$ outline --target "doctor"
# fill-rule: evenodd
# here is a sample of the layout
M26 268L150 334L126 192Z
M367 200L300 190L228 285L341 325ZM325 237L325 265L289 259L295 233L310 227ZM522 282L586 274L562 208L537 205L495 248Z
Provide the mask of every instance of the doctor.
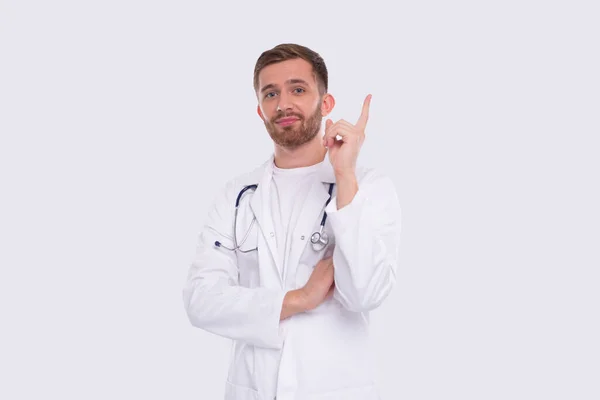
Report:
M184 307L193 326L233 340L230 364L225 390L225 400L379 400L369 345L369 313L383 302L395 284L400 235L400 208L393 182L379 171L357 166L357 158L365 137L371 97L367 96L356 122L326 120L324 133L321 120L334 109L335 99L328 91L328 73L323 59L311 49L296 44L282 44L262 53L255 64L254 86L258 102L257 111L274 143L274 153L263 165L226 183L216 198L199 238L199 244L183 290Z

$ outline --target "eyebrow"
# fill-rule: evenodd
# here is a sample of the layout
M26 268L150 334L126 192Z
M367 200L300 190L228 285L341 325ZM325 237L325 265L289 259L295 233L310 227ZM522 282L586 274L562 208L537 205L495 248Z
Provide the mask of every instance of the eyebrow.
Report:
M299 84L297 83L303 84L307 86L309 86L308 82L302 79L297 78L293 78L286 81L285 84ZM277 87L277 85L273 84L266 84L260 91L261 93L266 91L267 90Z

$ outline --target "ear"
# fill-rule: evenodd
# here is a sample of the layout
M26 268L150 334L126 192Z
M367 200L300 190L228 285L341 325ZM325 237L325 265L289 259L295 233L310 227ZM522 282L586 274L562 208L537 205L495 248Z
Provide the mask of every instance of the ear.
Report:
M323 117L324 117L330 114L333 109L335 105L335 99L331 94L327 93L323 96L323 98L321 104L321 113Z
M260 118L261 118L264 122L265 120L264 116L260 107L260 105L257 105L257 112Z

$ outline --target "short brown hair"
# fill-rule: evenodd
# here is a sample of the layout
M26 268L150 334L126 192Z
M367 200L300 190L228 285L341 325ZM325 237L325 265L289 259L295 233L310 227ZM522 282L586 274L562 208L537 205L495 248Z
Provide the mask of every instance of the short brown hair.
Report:
M319 92L322 95L328 92L328 72L323 58L316 52L304 46L296 44L279 44L273 48L262 53L256 63L254 71L254 90L258 91L259 74L262 69L269 65L288 60L300 58L305 60L311 64L313 69L313 73L318 86Z

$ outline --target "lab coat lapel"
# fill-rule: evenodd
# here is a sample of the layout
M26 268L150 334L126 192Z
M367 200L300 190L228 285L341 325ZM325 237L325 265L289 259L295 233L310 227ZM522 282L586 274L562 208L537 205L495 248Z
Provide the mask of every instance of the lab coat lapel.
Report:
M292 241L293 245L290 250L286 264L284 280L287 287L294 288L297 267L302 254L308 247L312 252L312 245L310 242L310 238L313 232L319 227L326 204L329 197L329 183L335 183L335 177L327 153L318 173L318 178L313 182L302 208L293 232ZM332 199L335 194L335 186L332 195Z
M276 275L280 285L282 285L282 279L281 272L283 268L279 264L278 249L277 249L271 210L270 209L271 204L270 197L270 188L272 180L273 166L273 155L265 165L265 169L254 195L251 200L250 206L255 216L265 243L267 244L268 250L271 257L270 265L273 273ZM261 276L270 272L261 270ZM263 256L268 256L260 248L258 252L263 252Z

